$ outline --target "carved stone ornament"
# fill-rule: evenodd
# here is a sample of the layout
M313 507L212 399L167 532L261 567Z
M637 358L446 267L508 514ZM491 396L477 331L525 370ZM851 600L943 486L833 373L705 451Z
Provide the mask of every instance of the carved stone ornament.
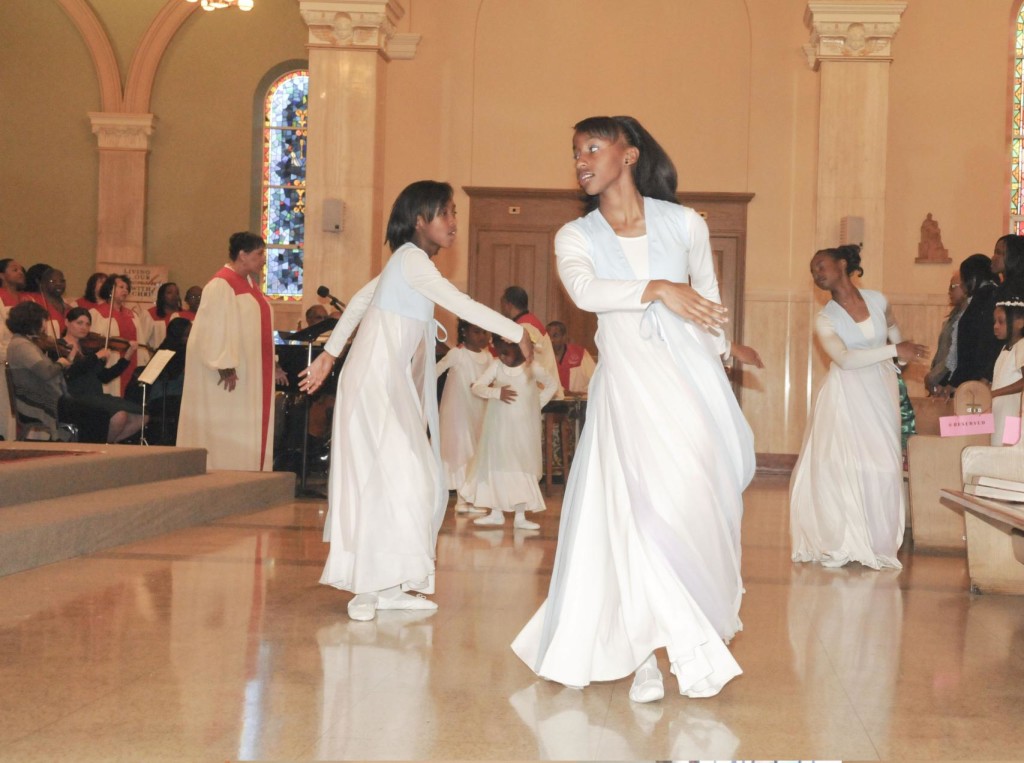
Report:
M934 220L932 214L928 213L921 225L921 239L919 243L918 254L915 263L936 263L947 264L951 262L948 251L943 245L940 228L938 221Z
M404 9L394 0L300 0L300 12L309 29L308 42L309 46L368 49L377 50L386 54L391 39L396 36L396 23L404 14Z
M93 133L97 136L99 149L149 151L149 137L153 131L155 116L150 114L107 113L91 112L88 115L90 119Z
M854 61L858 60L879 61L892 61L892 40L898 30L901 16L906 7L906 2L880 2L876 3L834 2L824 1L810 2L804 19L811 30L811 41L802 47L811 67L815 70L822 60Z

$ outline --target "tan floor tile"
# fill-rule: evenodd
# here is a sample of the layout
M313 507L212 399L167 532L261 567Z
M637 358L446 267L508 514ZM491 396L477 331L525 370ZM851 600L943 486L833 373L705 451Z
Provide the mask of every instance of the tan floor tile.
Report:
M438 544L437 613L383 612L370 624L349 621L345 608L350 595L317 583L327 547L322 541L323 502L300 501L0 579L0 760L446 759L450 760L823 758L855 760L1019 758L1015 729L1024 698L1020 678L1024 613L1021 598L969 595L964 557L915 555L905 548L903 573L874 572L855 566L836 571L789 562L787 479L758 479L746 497L743 566L747 590L741 612L745 627L730 646L745 672L716 697L702 701L679 697L663 663L668 694L661 702L640 707L628 701L629 678L577 691L539 680L508 645L546 596L559 522L559 496L550 497L538 532L476 528L470 518L447 516Z

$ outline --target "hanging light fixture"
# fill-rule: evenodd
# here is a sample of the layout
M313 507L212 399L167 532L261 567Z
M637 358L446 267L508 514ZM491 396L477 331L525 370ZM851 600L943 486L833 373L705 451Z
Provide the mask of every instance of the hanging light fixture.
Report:
M203 10L210 11L236 6L240 11L250 11L254 6L254 0L186 0L190 3L200 3Z

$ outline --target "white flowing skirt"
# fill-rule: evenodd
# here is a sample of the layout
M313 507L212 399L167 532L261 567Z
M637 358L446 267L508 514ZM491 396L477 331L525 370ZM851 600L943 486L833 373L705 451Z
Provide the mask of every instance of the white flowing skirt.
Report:
M820 391L798 461L790 482L790 523L793 561L835 563L852 560L874 569L903 567L896 557L904 536L905 504L903 488L899 398L895 367L888 361L860 369L842 370L833 364Z
M741 494L753 473L753 440L708 337L686 323L661 315L662 325L644 332L640 313L601 314L598 335L601 359L591 382L586 423L570 474L563 506L558 549L548 598L511 645L515 652L540 676L569 685L584 686L595 680L614 680L631 674L654 649L666 646L683 694L711 695L741 671L725 644L742 626L738 615L741 600L740 549Z
M397 585L427 590L418 583L431 579L434 572L436 499L442 478L440 463L430 445L422 397L422 368L423 323L372 307L364 317L340 375L334 415L332 453L329 481L329 510L323 538L332 544L320 582L358 594L378 591Z

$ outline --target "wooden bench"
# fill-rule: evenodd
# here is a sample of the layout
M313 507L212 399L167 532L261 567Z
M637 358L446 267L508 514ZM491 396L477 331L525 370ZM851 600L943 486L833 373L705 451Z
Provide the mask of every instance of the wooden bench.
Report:
M943 489L941 493L942 501L963 509L966 529L968 565L972 591L979 593L995 593L1024 595L1024 504L1010 503L968 494L958 490Z
M986 385L976 382L965 382L956 399L934 398L913 398L911 402L915 412L917 434L908 439L908 478L909 512L914 552L963 553L965 548L965 523L962 510L952 510L940 501L940 489L960 490L963 485L961 478L961 456L965 447L988 445L991 437L987 434L946 437L939 437L939 417L978 412L974 408L991 411L991 397Z

